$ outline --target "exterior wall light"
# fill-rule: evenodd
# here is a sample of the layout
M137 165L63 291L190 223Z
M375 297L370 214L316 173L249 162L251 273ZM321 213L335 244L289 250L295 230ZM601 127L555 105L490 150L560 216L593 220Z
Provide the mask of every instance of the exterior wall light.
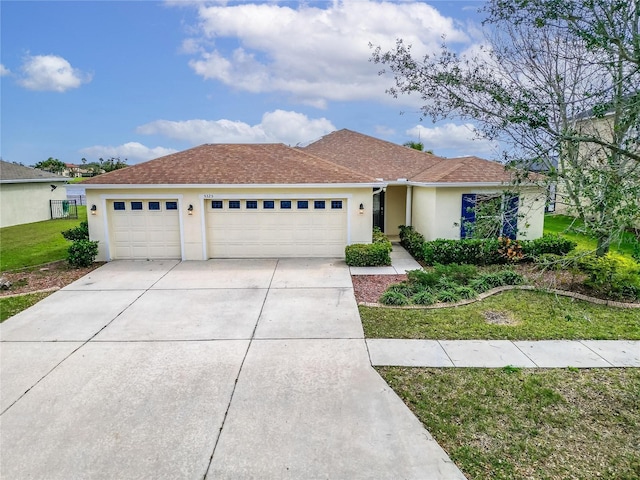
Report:
M359 214L362 215L364 214L364 204L362 203L360 203L359 208Z
M91 210L91 215L96 215L97 213L97 207L94 203L91 207L90 212Z
M192 204L190 204L187 210L188 211L188 215L193 215L193 211L194 209Z

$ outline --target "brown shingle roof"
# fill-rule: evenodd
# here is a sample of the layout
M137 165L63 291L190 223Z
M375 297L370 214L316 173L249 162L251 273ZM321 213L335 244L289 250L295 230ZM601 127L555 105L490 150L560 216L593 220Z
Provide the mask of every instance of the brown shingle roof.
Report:
M510 183L514 178L512 172L505 170L505 166L496 162L483 159L473 156L445 159L436 165L412 177L410 181L429 183L488 183L499 182Z
M329 134L303 148L303 150L341 165L374 177L390 181L411 177L443 160L443 158L345 129L343 129Z
M64 181L68 181L68 178L60 175L41 170L23 166L0 160L0 180L2 183L25 182L32 181L37 182L56 181L54 182Z
M97 176L82 182L82 184L158 184L162 185L177 184L271 184L373 183L376 179L366 175L332 163L303 151L280 144L207 144Z
M388 182L403 178L413 182L430 183L493 183L510 182L513 178L511 172L506 171L502 164L473 156L447 159L388 142L345 129L328 134L317 141L308 145L303 150L349 168L362 172L375 178L382 178Z

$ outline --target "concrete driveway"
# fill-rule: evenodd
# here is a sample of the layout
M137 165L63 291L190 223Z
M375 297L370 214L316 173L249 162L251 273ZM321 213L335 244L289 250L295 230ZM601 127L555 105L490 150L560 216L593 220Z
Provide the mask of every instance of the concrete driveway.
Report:
M464 478L434 440L370 365L347 265L343 261L323 259L221 260L202 262L111 262L1 325L0 478L89 478L332 479L449 479Z

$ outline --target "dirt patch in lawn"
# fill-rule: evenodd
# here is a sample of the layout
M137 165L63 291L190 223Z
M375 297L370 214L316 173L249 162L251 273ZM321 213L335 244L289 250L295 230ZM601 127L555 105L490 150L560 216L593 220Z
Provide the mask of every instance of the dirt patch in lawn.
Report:
M513 326L517 325L519 322L515 320L509 312L498 311L492 310L488 310L481 313L487 323L494 325L498 325Z
M61 261L41 266L17 271L5 272L1 273L0 276L10 281L12 285L8 290L0 290L0 298L4 296L16 294L27 293L56 287L61 288L80 278L104 264L103 262L97 262L88 267L80 268L74 268L68 265L67 261Z

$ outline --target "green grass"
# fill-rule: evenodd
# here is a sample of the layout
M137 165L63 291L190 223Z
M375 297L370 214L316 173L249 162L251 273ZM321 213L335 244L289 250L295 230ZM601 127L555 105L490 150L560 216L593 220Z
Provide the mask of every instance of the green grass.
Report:
M522 340L565 339L617 339L640 340L640 309L626 309L609 307L536 291L508 291L469 305L449 308L425 310L408 310L368 307L360 306L360 314L366 337L371 338L445 339L499 339ZM510 323L505 325L487 323L486 317L502 317Z
M541 370L508 368L502 369L435 369L387 367L377 369L390 386L395 390L470 480L583 479L602 478L628 480L640 478L640 369L555 369Z
M50 295L53 292L39 292L41 293L28 294L14 297L4 298L0 298L0 324L8 318L30 307Z
M70 243L62 237L61 232L76 226L82 221L87 219L86 206L78 206L78 220L59 219L1 228L0 233L0 271L14 270L25 267L33 266L65 259Z
M544 223L544 233L559 234L578 243L577 248L582 250L595 251L597 244L597 240L582 234L570 231L572 225L578 228L582 226L583 222L572 217L564 215L546 215ZM625 231L620 242L611 246L610 250L630 257L633 252L634 234Z

